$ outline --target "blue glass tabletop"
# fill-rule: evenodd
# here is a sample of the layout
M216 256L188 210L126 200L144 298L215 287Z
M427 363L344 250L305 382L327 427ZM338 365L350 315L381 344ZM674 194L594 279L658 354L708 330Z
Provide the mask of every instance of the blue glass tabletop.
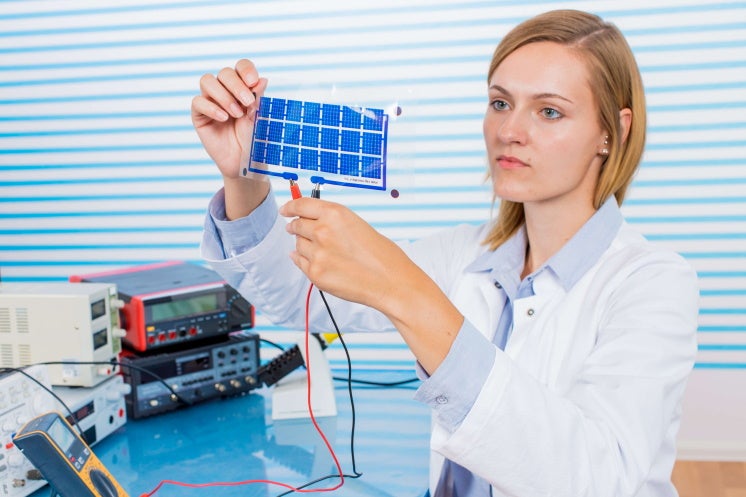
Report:
M337 473L333 459L310 419L271 420L271 388L264 388L247 395L211 401L152 417L128 421L123 427L93 446L93 451L131 497L138 497L153 491L163 479L196 484L217 482L274 481L298 487L318 478ZM428 409L412 399L414 387L382 388L355 386L353 390L356 416L354 447L355 468L363 475L358 478L345 478L344 485L332 494L354 497L372 496L421 497L426 490L428 478L430 418ZM351 446L352 413L345 382L335 381L335 393L338 415L317 418L320 427L331 443L345 474L353 474ZM283 495L288 489L275 485L257 482L248 484L189 488L165 483L153 497L271 497ZM339 483L339 478L329 478L307 488L333 487ZM50 492L48 485L34 493L31 497L48 497ZM392 381L391 372L371 379L379 381Z

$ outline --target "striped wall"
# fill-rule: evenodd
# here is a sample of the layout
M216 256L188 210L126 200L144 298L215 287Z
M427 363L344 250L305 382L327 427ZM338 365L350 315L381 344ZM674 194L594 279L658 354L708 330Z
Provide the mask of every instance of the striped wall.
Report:
M190 123L189 106L203 72L214 72L242 57L251 57L271 83L267 95L402 107L402 120L391 133L392 151L388 185L401 193L397 199L386 193L331 188L324 196L350 206L393 239L414 238L457 223L481 223L492 214L490 192L485 184L481 120L485 107L485 73L494 44L517 22L547 9L572 7L592 11L616 23L627 36L643 72L649 103L649 138L644 161L623 210L628 219L653 240L681 252L697 270L701 280L700 347L697 368L704 374L741 375L746 368L746 73L746 1L667 0L655 2L503 0L326 1L130 0L108 1L0 1L0 272L3 281L54 281L81 274L173 259L199 261L198 245L206 203L220 185L217 171L204 153ZM411 368L411 356L395 334L349 337L357 368ZM282 341L281 331L259 316L258 332ZM332 366L343 365L339 346L331 349ZM276 184L280 202L287 198L285 184Z

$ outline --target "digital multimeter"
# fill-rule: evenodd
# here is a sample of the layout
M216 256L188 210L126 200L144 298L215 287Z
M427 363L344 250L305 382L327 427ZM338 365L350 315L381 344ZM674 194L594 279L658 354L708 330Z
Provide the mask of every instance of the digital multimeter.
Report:
M48 482L61 497L129 497L127 494L66 420L58 412L48 412L31 420L18 431L13 438L14 443L40 472Z

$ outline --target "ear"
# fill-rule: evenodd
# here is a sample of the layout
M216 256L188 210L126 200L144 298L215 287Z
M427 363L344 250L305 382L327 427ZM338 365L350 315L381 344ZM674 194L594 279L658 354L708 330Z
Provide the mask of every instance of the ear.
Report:
M620 110L619 115L621 131L621 143L625 143L628 137L630 131L632 120L632 112L630 108L625 108Z

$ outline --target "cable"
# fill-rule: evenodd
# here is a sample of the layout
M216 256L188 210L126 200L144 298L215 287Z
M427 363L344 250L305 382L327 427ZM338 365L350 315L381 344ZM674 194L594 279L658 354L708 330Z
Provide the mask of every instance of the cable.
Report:
M357 383L365 385L380 387L394 387L401 386L412 383L420 381L418 377L402 380L390 382L382 382L366 380L358 379L351 379L340 377L334 376L333 379L339 381L348 381L353 383Z
M274 342L264 338L259 337L261 338L258 339L262 342L266 343L271 346L276 348L284 352L286 349L280 345Z
M352 389L351 366L351 359L349 351L334 317L330 307L323 292L319 289L318 291L326 308L335 330L345 353L347 364L348 375L347 379L348 387L348 392L351 408L351 432L350 443L351 457L353 469L353 473L357 478L363 475L357 471L355 458L354 441L356 422L356 413Z

